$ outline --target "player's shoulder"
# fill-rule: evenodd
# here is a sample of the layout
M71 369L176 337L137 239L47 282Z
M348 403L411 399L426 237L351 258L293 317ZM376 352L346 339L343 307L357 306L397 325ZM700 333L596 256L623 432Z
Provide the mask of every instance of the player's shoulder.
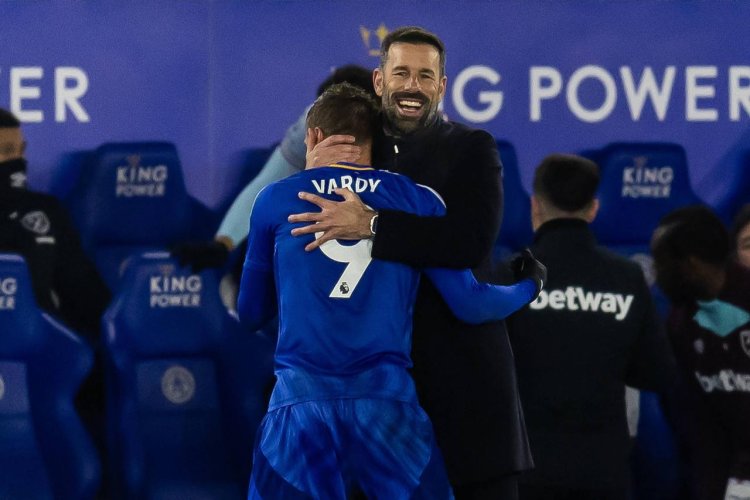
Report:
M392 189L397 189L404 193L404 199L411 199L416 195L428 201L445 207L445 202L440 194L435 190L429 186L417 183L407 176L386 170L378 170L375 176L385 182Z

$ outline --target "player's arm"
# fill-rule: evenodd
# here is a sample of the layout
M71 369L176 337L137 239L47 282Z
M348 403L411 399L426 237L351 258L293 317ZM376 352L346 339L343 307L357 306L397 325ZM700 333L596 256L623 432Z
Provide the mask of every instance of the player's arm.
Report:
M441 268L430 268L423 271L436 287L455 316L463 322L474 324L502 320L535 299L543 287L546 280L546 267L532 256L530 252L526 251L513 263L517 283L508 286L494 285L478 282L470 270L456 270Z
M268 221L269 205L267 201L270 189L264 189L258 196L251 216L250 231L248 238L248 246L240 284L237 307L240 320L249 330L255 330L261 327L276 314L277 309L273 267L274 235L273 227Z
M462 143L459 155L461 165L454 168L441 193L448 207L447 215L443 217L416 215L407 211L383 210L379 212L376 232L373 243L372 257L400 262L417 267L438 267L469 268L477 266L489 254L496 238L502 214L502 189L500 181L500 163L495 140L486 132L474 131ZM292 230L294 236L323 232L323 236L307 246L306 250L311 251L330 239L359 239L372 236L372 219L375 213L354 194L339 203L308 193L301 193L299 197L319 206L320 210L290 215L289 222L307 222L312 224Z

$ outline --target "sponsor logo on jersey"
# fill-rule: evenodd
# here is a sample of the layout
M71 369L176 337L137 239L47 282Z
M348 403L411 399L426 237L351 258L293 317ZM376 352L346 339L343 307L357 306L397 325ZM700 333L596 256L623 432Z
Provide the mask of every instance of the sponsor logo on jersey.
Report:
M716 374L710 375L704 375L697 371L695 373L697 379L702 388L706 393L710 393L714 391L731 392L750 392L750 375L747 374L737 373L730 369L725 369Z
M26 188L27 174L24 172L15 172L10 175L10 186L13 188Z
M49 218L43 211L34 211L26 214L21 218L21 225L26 229L38 235L46 235L50 231L51 225Z
M746 355L750 356L750 330L742 330L739 335L741 346Z
M160 275L152 275L149 280L150 296L149 302L151 308L194 307L200 307L201 303L202 279L199 275L173 275L164 274Z
M699 339L698 339L694 341L694 347L695 351L699 354L703 354L705 350L705 345L703 340Z
M672 183L674 179L674 172L672 166L649 166L647 157L643 156L633 157L633 165L623 169L623 179L621 195L624 198L666 198L670 197Z
M116 197L163 197L165 194L165 184L168 178L168 167L164 164L148 166L141 165L141 159L140 155L131 155L126 158L129 165L118 166L116 169Z
M191 372L185 367L179 365L175 365L168 368L163 375L161 381L161 386L162 392L166 399L172 403L178 405L187 403L194 397L196 385L195 379Z
M17 280L13 277L8 277L6 278L0 278L0 310L14 310L16 305Z
M529 305L532 310L542 310L548 308L559 311L563 310L581 312L599 312L613 315L616 320L621 321L626 318L632 305L634 298L632 294L624 295L619 293L605 292L595 292L587 291L580 287L569 286L564 290L542 290L536 300Z

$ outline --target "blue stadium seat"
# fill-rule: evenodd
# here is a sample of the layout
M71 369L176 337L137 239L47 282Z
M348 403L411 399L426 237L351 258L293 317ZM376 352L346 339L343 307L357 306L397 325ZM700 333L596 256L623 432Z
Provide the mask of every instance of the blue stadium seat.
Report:
M187 193L177 152L173 144L161 142L104 144L89 155L76 155L86 161L81 167L78 180L69 197L69 204L74 219L81 232L82 241L86 250L90 253L110 288L116 289L124 260L131 254L162 248L186 239L211 237L215 228L215 217ZM199 232L195 227L203 227Z
M221 201L217 204L216 211L220 219L223 218L231 205L240 193L258 174L262 169L268 159L275 149L277 144L267 147L261 147L251 148L244 150L239 153L236 167L226 172L228 178L225 184L231 187L221 196Z
M108 436L113 467L113 482L125 498L176 499L218 499L245 498L254 434L266 407L265 390L272 380L273 342L257 333L243 331L239 323L222 305L215 274L206 272L197 275L179 267L165 252L137 256L129 263L119 291L103 318L108 365Z
M636 253L647 249L653 232L662 216L677 208L702 202L691 187L685 150L680 145L663 143L613 143L595 155L600 165L602 177L598 194L600 203L599 214L593 223L592 228L600 243L612 247L620 247L623 253Z
M503 183L504 197L503 218L499 235L495 245L494 254L495 258L501 260L509 255L530 245L533 239L533 233L530 215L530 198L522 184L515 150L512 144L506 141L497 140L498 149L503 166Z
M100 482L101 470L94 446L74 408L73 401L81 382L91 368L93 357L91 350L70 331L39 310L34 299L27 267L22 258L11 254L0 254L0 334L3 340L0 344L0 449L0 499L50 499L55 498L88 499L93 498Z
M640 391L640 410L637 434L632 456L634 498L641 500L674 500L678 499L681 483L680 458L673 432L663 412L658 395L648 391Z
M741 157L738 164L731 166L734 168L727 168L726 172L722 171L723 176L725 176L724 181L727 188L719 198L714 203L714 208L719 216L727 225L731 225L735 217L743 205L750 203L750 151L746 151L738 156Z

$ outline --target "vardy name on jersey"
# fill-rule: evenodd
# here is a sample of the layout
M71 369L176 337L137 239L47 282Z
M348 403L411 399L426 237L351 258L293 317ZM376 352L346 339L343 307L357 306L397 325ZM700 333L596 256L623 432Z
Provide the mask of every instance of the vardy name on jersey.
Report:
M312 179L311 181L316 191L321 194L332 194L336 188L348 189L356 193L360 193L367 192L374 193L382 180L371 178L367 179L359 177L355 178L350 175L341 175L338 179L334 178L324 179Z

